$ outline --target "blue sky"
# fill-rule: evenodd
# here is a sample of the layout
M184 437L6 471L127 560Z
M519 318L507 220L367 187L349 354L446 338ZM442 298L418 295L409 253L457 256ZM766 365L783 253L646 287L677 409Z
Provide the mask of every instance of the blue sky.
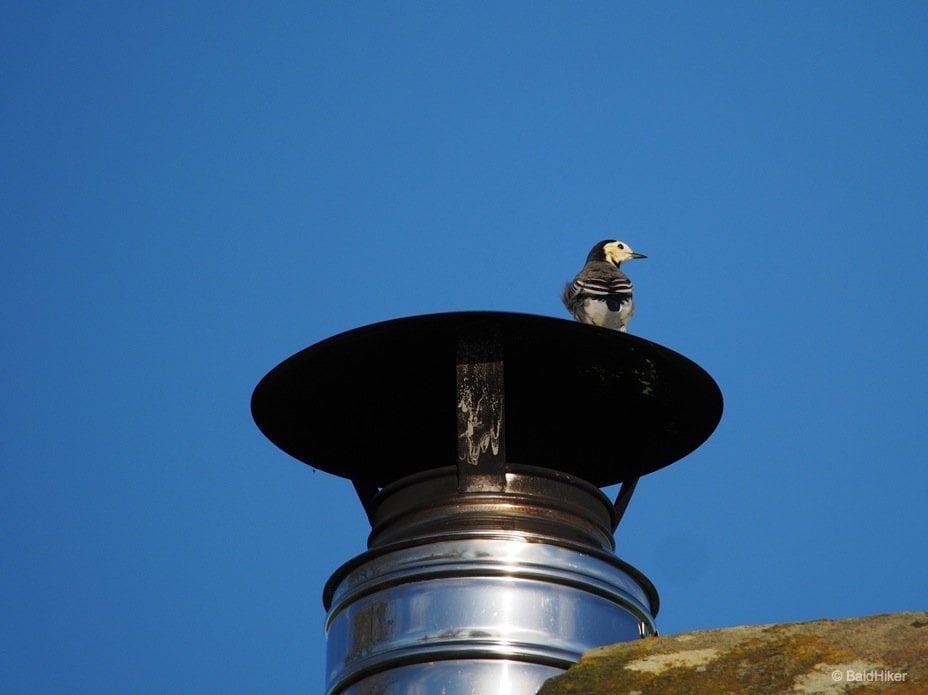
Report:
M687 355L715 376L727 402L715 436L688 458L643 480L618 535L619 554L653 579L662 596L662 632L925 609L928 562L925 552L928 259L928 4L911 2L499 3L391 3L21 3L7 8L0 29L1 291L0 487L0 686L8 693L320 692L324 678L322 584L340 564L363 551L368 528L350 484L294 461L264 440L248 413L251 389L268 370L295 351L343 330L394 317L450 310L504 310L566 317L557 296L596 240L619 237L650 258L628 266L639 304L630 331Z

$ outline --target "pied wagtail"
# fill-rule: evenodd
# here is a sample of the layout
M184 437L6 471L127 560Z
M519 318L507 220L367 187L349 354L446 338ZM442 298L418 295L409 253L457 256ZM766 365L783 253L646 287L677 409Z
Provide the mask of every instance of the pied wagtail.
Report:
M605 240L598 243L592 248L582 269L572 281L566 284L562 296L563 303L578 322L626 331L628 322L634 312L633 286L626 274L620 270L621 263L628 260L647 258L642 254L634 252L626 243L616 240Z

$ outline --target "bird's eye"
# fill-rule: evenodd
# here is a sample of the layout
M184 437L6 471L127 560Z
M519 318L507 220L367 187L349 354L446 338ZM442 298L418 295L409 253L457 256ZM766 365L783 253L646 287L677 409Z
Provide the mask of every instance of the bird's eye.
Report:
M625 248L624 244L620 243L616 245L619 250L624 250Z

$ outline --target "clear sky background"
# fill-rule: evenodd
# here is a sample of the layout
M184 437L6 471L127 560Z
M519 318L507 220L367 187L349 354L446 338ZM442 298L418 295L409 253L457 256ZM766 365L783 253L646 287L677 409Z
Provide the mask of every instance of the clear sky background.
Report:
M364 550L368 527L350 484L291 459L264 439L251 420L248 400L257 381L286 356L335 333L385 319L447 310L503 310L566 317L558 295L597 239L620 238L650 257L626 267L636 286L638 310L630 331L689 356L715 376L727 401L722 423L708 443L684 460L643 480L617 537L620 556L645 572L660 589L662 633L744 624L831 618L926 608L928 345L928 4L919 2L497 3L131 3L8 3L0 27L0 306L4 336L0 345L0 688L6 693L321 692L324 679L323 584L336 567Z

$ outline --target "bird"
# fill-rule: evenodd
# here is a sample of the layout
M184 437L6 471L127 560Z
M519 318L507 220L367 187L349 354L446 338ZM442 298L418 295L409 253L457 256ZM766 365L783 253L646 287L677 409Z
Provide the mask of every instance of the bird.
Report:
M592 247L583 267L573 280L565 285L561 301L578 322L614 329L627 333L627 325L634 312L633 286L629 278L620 268L622 263L630 260L648 258L643 254L635 252L627 243L617 240L602 240Z

